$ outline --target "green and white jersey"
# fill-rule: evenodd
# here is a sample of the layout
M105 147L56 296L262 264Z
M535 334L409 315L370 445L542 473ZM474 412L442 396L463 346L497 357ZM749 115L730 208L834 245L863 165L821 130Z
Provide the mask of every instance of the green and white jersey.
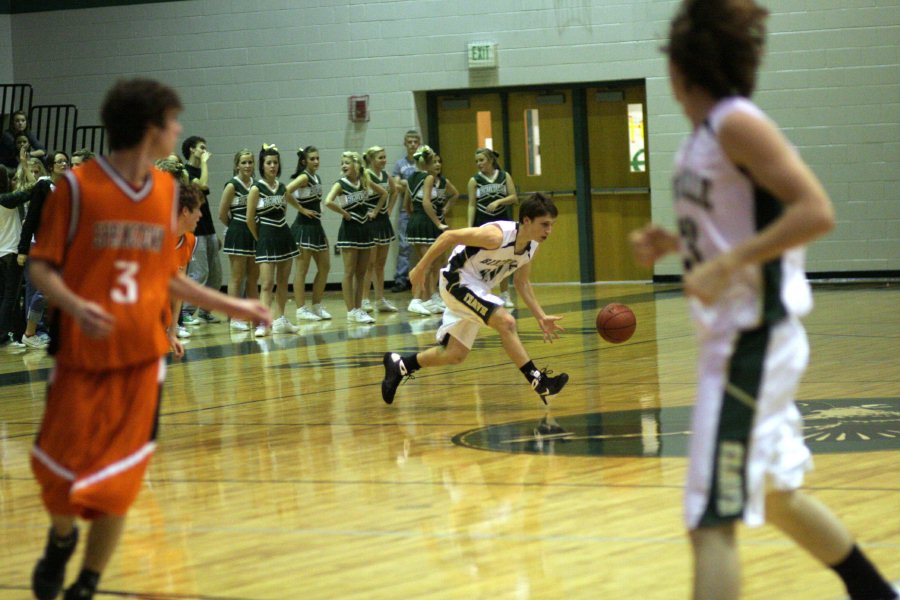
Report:
M495 211L489 211L487 207L490 203L503 198L509 195L507 183L507 173L502 170L498 170L491 179L479 172L474 175L476 185L476 211L490 217L494 217L504 215L508 207L505 205L500 207Z
M681 251L686 270L728 251L754 235L778 217L782 211L782 203L758 185L727 157L717 137L720 124L730 113L741 112L768 119L764 113L747 98L731 97L719 101L702 124L685 140L676 156L673 185L681 244ZM802 317L812 309L812 298L804 267L804 247L788 250L781 256L761 265L748 265L732 274L729 286L714 304L707 306L692 299L692 315L700 332L717 332L752 329L766 323L776 323L788 315Z
M280 182L276 182L277 186L273 189L263 180L256 180L251 187L256 187L259 191L260 196L257 205L257 219L260 224L277 227L286 225L286 204L284 200L284 195L286 192L286 188L284 184Z
M432 194L431 202L436 214L441 222L444 223L444 211L447 200L447 179L442 175L438 175L434 180L432 190Z
M422 204L424 191L424 181L428 174L428 173L424 171L416 170L407 180L409 191L411 197L412 211L413 213L420 212L425 212Z
M337 182L341 187L341 192L335 199L336 204L351 214L351 220L361 223L365 223L368 219L367 214L370 208L367 204L368 196L369 192L367 188L360 188L359 183L353 184L346 178L342 178Z
M249 184L245 184L239 177L236 176L227 182L233 185L235 191L229 209L229 214L231 219L240 222L246 222L247 218L247 199L249 190L253 183L252 178Z
M424 171L416 171L408 180L412 202L412 213L420 212L424 213L423 201L424 195L424 182L429 174ZM443 209L446 199L446 189L447 181L445 177L441 175L434 178L431 193L431 204L439 218L443 213Z
M450 287L460 284L489 294L491 289L517 270L532 260L539 245L537 241L530 241L521 253L516 253L516 241L519 230L518 223L511 221L494 221L480 227L499 227L503 235L500 247L496 249L487 249L475 246L458 245L452 250L448 263L441 271Z
M371 182L375 183L384 189L389 195L390 191L389 183L390 176L386 171L382 171L380 176L376 174L371 170L367 169L367 174ZM380 196L370 189L367 204L370 209L374 209L377 205ZM387 198L378 214L386 214L388 210L388 200Z
M321 215L321 202L323 190L321 181L321 177L306 170L302 173L307 176L308 181L307 186L295 190L292 195L303 208L313 211ZM301 223L321 221L321 218L307 217L298 213L298 218Z

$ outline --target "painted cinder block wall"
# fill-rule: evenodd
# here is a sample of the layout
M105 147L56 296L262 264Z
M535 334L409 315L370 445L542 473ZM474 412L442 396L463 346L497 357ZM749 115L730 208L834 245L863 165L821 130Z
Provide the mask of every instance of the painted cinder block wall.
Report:
M339 1L333 0L192 0L184 1L0 16L0 60L3 80L32 83L37 103L76 103L82 124L98 122L97 110L104 91L117 76L150 75L176 86L187 106L182 119L186 134L204 134L213 153L211 183L213 209L230 171L232 153L244 146L256 150L262 142L275 143L283 151L285 179L295 167L294 149L312 143L321 149L323 179L329 183L337 178L340 151L384 144L391 163L401 155L404 131L425 125L425 90L646 79L653 218L671 226L671 157L689 127L669 93L660 47L676 1L500 0L486 4L480 0ZM835 202L839 223L834 232L809 250L810 272L900 270L900 3L870 0L782 0L771 4L769 49L755 100L777 120L825 184ZM500 66L496 71L475 73L466 69L466 43L487 40L499 44ZM361 125L347 122L347 97L360 94L370 96L371 120ZM679 274L678 262L672 258L657 266L657 275ZM338 216L328 213L326 227L332 240L336 238ZM342 266L339 260L332 262L332 282L340 279Z

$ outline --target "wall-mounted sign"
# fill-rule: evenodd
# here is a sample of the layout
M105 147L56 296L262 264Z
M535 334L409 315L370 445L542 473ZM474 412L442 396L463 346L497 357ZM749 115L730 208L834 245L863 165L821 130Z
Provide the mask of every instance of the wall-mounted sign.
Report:
M498 66L498 55L497 44L493 42L477 42L468 44L468 69L494 68Z

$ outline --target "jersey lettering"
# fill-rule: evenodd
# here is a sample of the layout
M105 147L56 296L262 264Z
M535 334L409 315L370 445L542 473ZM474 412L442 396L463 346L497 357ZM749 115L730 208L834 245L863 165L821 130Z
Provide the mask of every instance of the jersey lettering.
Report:
M697 245L699 233L699 229L695 221L689 217L682 217L678 219L678 225L680 236L684 243L687 250L688 256L684 260L685 271L689 271L696 264L703 262L703 257Z

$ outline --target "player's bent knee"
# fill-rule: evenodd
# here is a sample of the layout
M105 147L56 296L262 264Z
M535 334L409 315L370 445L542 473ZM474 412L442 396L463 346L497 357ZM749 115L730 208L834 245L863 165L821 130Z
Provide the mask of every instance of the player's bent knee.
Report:
M517 324L515 319L512 315L508 313L504 313L499 319L498 328L497 328L500 333L517 334Z

